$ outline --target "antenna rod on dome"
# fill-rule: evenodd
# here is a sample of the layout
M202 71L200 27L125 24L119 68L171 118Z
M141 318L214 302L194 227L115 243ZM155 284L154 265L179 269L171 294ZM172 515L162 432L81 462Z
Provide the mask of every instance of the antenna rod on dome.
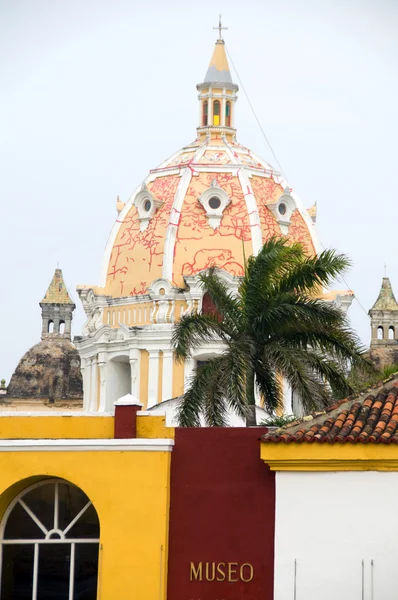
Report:
M217 39L221 40L223 39L222 36L222 30L228 30L228 27L223 27L222 24L222 19L221 21L222 16L223 15L219 14L219 21L218 26L212 28L215 30L217 30L218 28L219 34L219 38Z

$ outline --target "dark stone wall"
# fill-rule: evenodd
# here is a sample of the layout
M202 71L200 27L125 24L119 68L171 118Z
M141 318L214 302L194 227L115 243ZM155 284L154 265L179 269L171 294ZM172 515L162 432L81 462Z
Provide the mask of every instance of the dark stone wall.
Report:
M7 391L6 399L15 398L38 398L52 401L64 399L82 399L83 395L82 377L80 367L80 358L77 350L70 341L60 339L43 340L34 346L23 356L11 378Z

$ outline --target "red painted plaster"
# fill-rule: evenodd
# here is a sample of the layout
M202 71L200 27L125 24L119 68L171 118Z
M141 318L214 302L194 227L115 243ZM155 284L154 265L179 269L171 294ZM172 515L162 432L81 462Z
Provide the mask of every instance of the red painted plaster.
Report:
M114 439L136 438L136 424L137 412L141 410L141 406L133 405L116 405L115 408L114 433Z
M266 428L230 428L188 429L176 429L175 444L172 456L171 475L170 535L168 577L168 600L273 600L274 559L275 483L274 474L260 459L260 436L266 432ZM254 568L254 576L251 582L205 581L190 581L190 562L197 564L202 561L204 572L206 563L250 563Z

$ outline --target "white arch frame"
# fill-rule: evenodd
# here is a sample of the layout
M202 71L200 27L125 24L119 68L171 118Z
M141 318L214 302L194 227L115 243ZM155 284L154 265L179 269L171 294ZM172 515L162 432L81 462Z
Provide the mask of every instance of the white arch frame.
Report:
M29 486L17 494L8 506L1 520L0 527L0 600L2 593L1 587L2 581L3 553L3 546L8 545L25 544L34 546L33 573L32 600L37 600L37 594L39 557L39 545L52 543L71 544L70 557L69 594L69 600L73 600L74 594L75 554L76 543L82 543L99 544L100 538L65 538L66 534L93 503L89 499L83 508L62 532L58 526L58 520L59 506L58 502L59 496L59 484L67 484L77 488L81 489L70 481L59 478L49 478L43 479ZM54 528L49 531L31 510L22 499L27 494L34 489L51 484L55 484L54 495ZM43 539L4 539L4 533L9 517L18 502L36 524L43 532L45 536ZM49 537L55 533L60 536L56 538Z

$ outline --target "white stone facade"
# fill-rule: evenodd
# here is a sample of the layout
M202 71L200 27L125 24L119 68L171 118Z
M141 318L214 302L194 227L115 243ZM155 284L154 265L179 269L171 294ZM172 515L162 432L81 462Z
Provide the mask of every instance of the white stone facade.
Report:
M290 600L294 598L310 600L352 600L356 598L364 600L395 600L397 593L395 578L395 571L398 558L397 533L398 529L398 514L394 508L398 494L398 472L287 472L276 472L275 576L274 600Z

